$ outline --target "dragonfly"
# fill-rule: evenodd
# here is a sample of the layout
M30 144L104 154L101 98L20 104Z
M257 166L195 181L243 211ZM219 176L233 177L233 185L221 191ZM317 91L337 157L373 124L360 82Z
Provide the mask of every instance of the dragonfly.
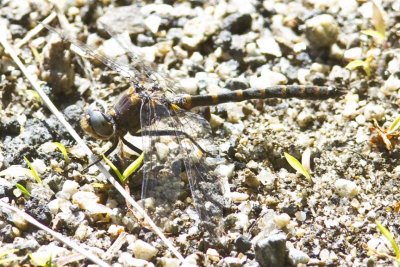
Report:
M191 111L195 107L210 106L228 102L236 102L253 99L282 98L294 98L320 100L341 96L344 91L333 86L278 85L260 89L251 88L243 90L237 90L219 94L194 95L180 94L171 81L158 73L148 64L139 59L134 51L121 39L116 39L131 58L131 65L121 64L95 51L86 45L44 24L47 28L81 49L86 55L95 59L129 80L131 87L122 93L111 109L106 110L103 105L92 104L82 118L80 123L82 128L87 134L96 139L111 141L112 145L105 154L109 154L117 148L120 141L138 154L144 153L144 160L141 167L143 171L142 194L142 199L151 199L155 205L151 205L150 212L157 217L157 221L161 226L179 215L174 208L176 201L182 197L182 187L186 179L190 188L192 199L198 215L199 225L210 233L214 233L220 229L224 209L228 202L222 179L213 171L212 158L216 156L216 147L213 142L210 124L205 118ZM133 136L142 136L142 147L135 146L124 137L128 133Z

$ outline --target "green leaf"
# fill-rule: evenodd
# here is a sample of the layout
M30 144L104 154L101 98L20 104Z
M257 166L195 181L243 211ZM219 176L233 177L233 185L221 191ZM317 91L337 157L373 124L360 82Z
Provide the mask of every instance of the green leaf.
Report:
M114 172L118 177L122 184L123 183L124 183L125 178L123 176L116 166L103 154L103 156L102 154L104 160L107 164Z
M70 159L67 152L66 148L62 143L58 142L53 142L54 146L55 144L56 146L60 151L63 155L64 159L65 162L68 163L70 162Z
M37 183L42 184L43 184L41 179L36 171L29 160L24 156L24 159L27 165L29 166L32 177L33 176Z
M390 126L388 130L388 134L390 134L396 132L400 126L400 117L397 117L392 123Z
M390 243L394 251L396 259L396 261L400 260L400 251L398 246L392 235L388 229L382 225L379 221L375 221L377 228L382 234Z
M376 0L372 0L372 22L377 32L383 36L384 38L385 34L385 29L386 27L384 18L384 14L383 10L381 6Z
M306 169L296 158L285 152L284 151L284 155L287 161L290 165L293 168L298 172L302 174L304 176L310 181L312 181L311 175L310 175Z
M366 35L370 36L374 38L380 43L382 43L385 37L381 32L369 29L367 30L362 31L360 32Z
M142 153L138 158L127 167L123 173L124 181L133 173L139 168L142 163L144 159L144 153Z
M35 266L50 267L52 262L52 256L51 252L47 251L38 251L40 252L36 252L28 254L29 255L31 264Z
M347 64L345 68L352 70L354 70L361 67L363 69L367 76L370 76L371 74L371 68L369 62L368 62L361 60L353 60Z
M29 192L24 186L18 183L16 183L16 187L22 192L25 197L30 197L30 193Z

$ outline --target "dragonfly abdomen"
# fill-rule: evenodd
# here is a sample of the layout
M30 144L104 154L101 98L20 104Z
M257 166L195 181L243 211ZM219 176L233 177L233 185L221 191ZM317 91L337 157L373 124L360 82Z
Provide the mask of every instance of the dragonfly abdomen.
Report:
M312 99L316 100L321 99L334 98L343 94L343 91L331 86L321 86L287 85L276 85L278 86L273 86L263 89L254 89L238 90L227 93L192 96L184 96L175 101L175 104L186 109L190 109L199 106L206 106L215 105L228 102L237 102L252 99L281 98L289 98Z

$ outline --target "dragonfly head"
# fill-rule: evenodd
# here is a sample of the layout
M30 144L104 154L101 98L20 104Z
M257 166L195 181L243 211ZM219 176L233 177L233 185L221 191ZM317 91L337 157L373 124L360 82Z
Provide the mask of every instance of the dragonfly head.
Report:
M96 102L91 104L88 109L86 114L82 118L80 122L82 129L88 134L97 139L108 140L114 135L115 131L115 123L112 117L105 112L105 107Z

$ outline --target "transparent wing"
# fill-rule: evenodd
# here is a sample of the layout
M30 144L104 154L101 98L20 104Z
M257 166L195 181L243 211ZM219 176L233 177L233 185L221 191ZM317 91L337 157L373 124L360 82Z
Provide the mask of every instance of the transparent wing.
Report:
M152 87L154 97L160 96L159 92L165 93L170 92L174 94L183 92L182 91L175 79L171 78L167 73L160 72L155 70L154 65L149 62L144 61L139 55L139 51L135 51L135 45L134 47L130 41L129 36L130 35L118 32L108 25L102 24L101 25L109 34L112 38L116 40L120 47L124 49L131 60L131 67L139 72L143 80L149 80L157 85Z
M200 151L211 145L210 129L208 123L200 117L192 113L174 109L158 102L150 101L142 105L141 116L143 145L145 153L144 174L144 179L141 197L154 199L155 215L159 222L172 220L180 213L174 209L175 201L185 196L182 186L186 180L189 186L193 201L201 222L200 226L210 233L214 234L220 231L220 224L223 214L224 201L221 182L219 178L212 171L206 160L206 154Z
M138 70L127 65L121 64L97 52L91 48L87 45L81 42L66 32L57 29L45 24L41 24L45 27L50 31L59 35L62 39L67 41L71 43L82 51L86 57L89 57L99 61L107 67L117 72L124 77L128 79L133 83L137 83L137 78L136 78L139 74Z

